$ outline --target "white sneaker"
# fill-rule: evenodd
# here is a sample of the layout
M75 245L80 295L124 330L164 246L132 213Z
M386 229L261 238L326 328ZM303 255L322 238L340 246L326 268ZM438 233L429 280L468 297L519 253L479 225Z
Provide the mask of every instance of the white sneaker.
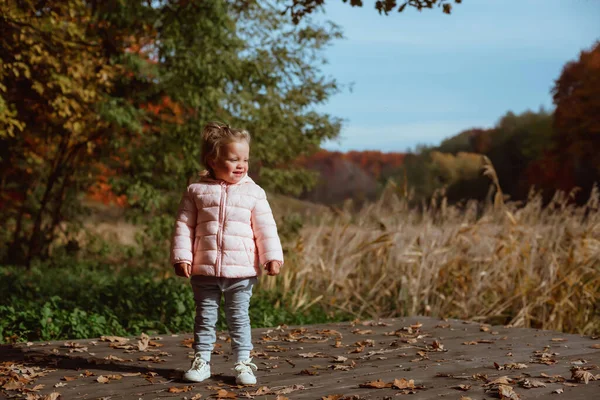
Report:
M253 370L255 371L258 369L256 365L251 362L252 358L244 361L240 361L236 363L234 368L237 373L236 384L241 385L253 385L257 383L256 376L255 378Z
M211 376L210 365L198 354L196 354L189 370L184 373L183 378L188 381L198 383L203 381L207 379Z

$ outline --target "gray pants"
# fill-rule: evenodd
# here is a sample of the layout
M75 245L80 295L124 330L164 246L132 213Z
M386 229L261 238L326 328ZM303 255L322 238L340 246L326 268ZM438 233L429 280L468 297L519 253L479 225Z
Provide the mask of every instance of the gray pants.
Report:
M216 338L216 326L222 292L224 295L225 313L231 339L231 347L237 362L247 360L253 347L251 340L251 328L248 310L253 286L257 281L257 277L247 278L223 278L204 276L193 276L191 280L196 306L196 312L194 332L194 343L193 347L196 353L200 353L201 357L209 363Z

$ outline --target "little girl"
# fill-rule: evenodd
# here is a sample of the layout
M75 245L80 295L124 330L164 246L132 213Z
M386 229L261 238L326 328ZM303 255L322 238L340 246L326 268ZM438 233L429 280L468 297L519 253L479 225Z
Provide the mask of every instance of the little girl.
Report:
M225 300L225 312L235 359L236 383L243 385L257 384L253 371L258 369L249 356L252 349L250 321L248 311L252 289L263 266L269 275L278 275L283 262L283 253L276 226L265 192L247 175L248 167L250 136L246 130L233 129L223 124L209 123L202 132L201 161L207 169L201 175L200 182L189 185L182 198L177 215L171 249L171 261L178 276L190 277L196 305L194 336L194 359L189 370L184 375L184 379L194 382L201 382L210 377L210 358L216 338L215 328L222 292Z

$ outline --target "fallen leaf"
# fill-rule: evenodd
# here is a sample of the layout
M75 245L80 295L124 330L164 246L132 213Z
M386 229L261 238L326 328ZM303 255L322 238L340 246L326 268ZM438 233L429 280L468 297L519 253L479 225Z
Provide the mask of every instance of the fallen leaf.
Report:
M286 387L285 387L279 390L275 391L275 394L280 395L292 393L292 392L300 390L304 390L306 388L302 385L294 385Z
M181 393L191 391L193 388L193 386L185 386L181 387L170 387L168 390L169 393Z
M554 390L550 393L557 394L561 394L565 391L563 390L565 389L559 388Z
M104 358L106 360L107 360L123 362L128 362L133 361L130 359L123 359L119 357L113 355L109 355Z
M568 340L565 338L552 338L551 341L556 342L564 342Z
M381 388L392 387L392 383L387 383L381 380L382 379L377 379L379 380L364 383L359 385L359 387L366 388Z
M267 394L271 393L271 389L266 386L262 386L254 392L248 394L251 396L258 396Z
M141 376L141 372L137 372L133 373L122 373L123 376L126 377Z
M16 380L10 380L2 386L3 389L8 390L17 390L23 388L25 384Z
M191 398L190 400L198 400L202 398L202 394L197 394L192 397Z
M600 344L594 344L590 346L591 348L596 349L600 349Z
M471 387L471 385L465 384L460 384L456 386L451 387L454 389L465 391L469 390Z
M337 362L342 363L349 359L348 358L343 356L337 356L333 361L333 362Z
M218 399L235 399L238 397L237 396L234 392L230 392L224 389L219 389L216 394Z
M579 383L583 382L584 384L588 384L590 380L596 380L596 378L593 374L588 371L583 370L574 368L571 372L572 372L572 380Z
M353 332L352 333L359 335L364 335L371 334L374 332L371 330L365 330L355 329L351 331Z
M67 384L62 382L59 382L54 385L52 385L56 388L67 386Z
M331 394L333 395L329 395L321 397L321 400L339 400L344 396L341 394Z
M519 400L520 396L516 393L513 390L511 386L502 385L498 385L498 392L502 400L506 399L507 400Z
M393 384L392 382L392 387L399 389L415 389L414 380L407 380L403 378L400 379L394 379Z
M311 371L307 369L305 369L300 372L301 375L308 375L312 376L314 375L318 375L318 372L316 371Z
M275 400L289 400L289 398L284 396L278 395Z
M107 341L113 343L121 343L121 344L125 343L129 341L129 339L127 338L115 336L101 336L100 339L102 341Z
M148 335L144 333L142 333L139 340L138 339L137 346L139 351L144 351L148 348L150 339Z
M308 353L302 353L298 354L300 357L305 358L321 358L326 357L328 356L320 352L310 352Z
M108 383L110 380L106 377L102 375L100 376L96 379L98 381L96 382L103 383Z
M529 378L527 378L519 382L520 383L522 387L529 389L529 388L533 388L546 387L546 385L542 382L541 381Z
M73 381L79 378L76 376L63 376L61 379L68 382L71 381Z
M488 382L482 386L487 386L487 387L491 386L500 385L508 385L512 382L511 381L507 376L502 376L492 381Z

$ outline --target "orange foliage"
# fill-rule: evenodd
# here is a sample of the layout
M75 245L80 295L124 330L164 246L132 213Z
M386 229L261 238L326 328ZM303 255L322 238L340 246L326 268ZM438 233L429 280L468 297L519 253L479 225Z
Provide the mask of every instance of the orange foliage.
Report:
M322 163L331 167L335 165L336 161L343 160L349 161L357 165L375 179L379 179L384 168L396 168L402 166L404 161L405 153L384 153L380 151L350 151L345 153L334 151L328 151L323 149L308 157L302 157L297 160L298 164L305 167L310 167L311 164Z

